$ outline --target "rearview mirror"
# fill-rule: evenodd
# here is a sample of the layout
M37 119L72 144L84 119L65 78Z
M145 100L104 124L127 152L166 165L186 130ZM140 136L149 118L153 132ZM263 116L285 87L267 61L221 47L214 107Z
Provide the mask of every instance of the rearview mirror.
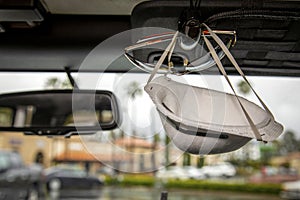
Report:
M112 92L106 91L78 90L47 90L43 91L38 91L6 94L0 95L0 131L21 131L26 134L43 135L64 135L66 136L78 133L79 134L89 134L101 130L110 130L116 128L120 121L119 110L116 97Z

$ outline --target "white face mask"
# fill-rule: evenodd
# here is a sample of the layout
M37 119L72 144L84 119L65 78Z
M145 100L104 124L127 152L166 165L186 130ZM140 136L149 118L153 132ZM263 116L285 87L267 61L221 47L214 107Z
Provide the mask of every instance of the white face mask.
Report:
M202 24L203 27L207 29L211 37L219 46L259 100L263 108L241 97L237 96L217 53L205 34L201 34L205 43L208 48L213 59L234 93L234 95L198 87L194 87L186 84L176 82L164 76L153 79L155 74L159 71L160 67L167 56L169 61L174 49L178 32L175 33L171 41L156 64L144 89L149 95L156 106L162 120L166 133L177 147L182 150L194 154L215 154L233 151L241 147L254 138L260 141L268 142L276 139L283 131L283 126L276 122L272 114L265 104L252 87L226 46L216 34L206 25ZM215 111L219 109L225 110L220 114Z
M198 87L192 86L174 81L164 75L156 78L146 85L144 89L149 95L156 106L162 120L166 133L172 140L175 145L180 149L187 152L195 154L212 154L223 153L233 151L241 147L255 137L251 128L235 96L234 95ZM239 96L241 102L251 117L256 127L261 135L263 141L271 141L275 139L281 134L283 127L279 124L264 110L255 104ZM224 111L218 112L218 108Z

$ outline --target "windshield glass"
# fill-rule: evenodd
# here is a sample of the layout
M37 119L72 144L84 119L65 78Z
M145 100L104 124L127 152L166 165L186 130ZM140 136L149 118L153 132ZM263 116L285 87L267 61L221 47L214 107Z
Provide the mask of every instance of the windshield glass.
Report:
M263 143L254 139L239 149L233 152L215 155L200 155L192 156L179 150L166 135L160 116L149 96L144 90L149 74L135 73L71 73L80 89L99 90L107 90L112 92L117 96L122 118L122 122L117 129L109 131L100 131L90 135L71 136L71 138L57 137L26 136L21 133L1 132L0 137L0 148L20 153L25 165L19 168L31 167L25 169L38 174L45 174L41 177L47 196L65 187L74 192L79 192L71 187L77 184L76 188L91 189L98 194L90 198L103 199L130 199L143 196L147 199L158 199L162 190L168 190L170 199L199 199L199 195L213 199L261 199L265 198L278 199L281 191L281 177L293 181L300 171L297 159L300 141L300 125L299 100L300 78L274 77L248 77L250 82L272 112L277 121L284 125L284 133L274 142ZM65 73L20 73L0 72L0 94L27 91L61 89L68 89L73 88ZM223 77L214 75L199 75L169 76L174 80L199 87L233 93ZM260 103L240 76L229 76L239 95L259 105ZM11 124L13 111L0 109L0 124ZM220 193L216 192L196 191L205 186L210 191L220 187L231 192L226 198ZM78 174L66 173L48 173L57 170L54 166L62 166L66 169L79 169ZM249 187L247 192L258 191L262 194L248 196L233 188ZM129 194L127 188L135 185L144 186ZM194 189L191 193L181 188L190 186ZM4 158L1 167L6 167ZM104 188L98 189L98 183L101 187L105 183ZM87 193L81 192L78 197ZM11 185L11 189L17 186Z

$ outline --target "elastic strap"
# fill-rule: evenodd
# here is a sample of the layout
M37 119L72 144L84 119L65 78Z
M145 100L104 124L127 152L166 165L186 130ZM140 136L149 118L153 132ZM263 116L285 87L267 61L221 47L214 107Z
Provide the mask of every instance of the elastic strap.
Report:
M242 77L247 84L248 84L252 91L260 102L263 107L265 110L270 116L274 121L274 117L273 115L267 106L256 92L250 83L241 69L232 55L226 46L220 38L205 24L203 22L203 24L207 29L212 37L217 43L221 48L233 65L238 72Z
M160 58L156 64L147 82L148 85L154 77L157 72L165 59L167 56L169 52L168 62L169 61L171 60L171 56L173 51L175 47L176 40L179 32L177 31L176 31L170 43L164 51Z
M251 127L251 128L255 135L257 140L262 141L261 135L260 134L249 114L244 107L238 97L232 85L224 68L221 62L209 40L207 39L205 35L204 34L204 39L206 44L209 49L212 56L216 62L218 67L223 75L230 86L240 105ZM235 68L249 86L269 116L274 120L274 116L266 105L256 92L250 83L241 69L232 55L228 49L219 37L205 24L203 24L207 29L212 37L217 43L221 48L231 62L234 66Z
M210 52L218 67L221 72L225 78L232 90L242 109L244 114L245 114L246 118L250 125L253 132L254 132L255 136L258 141L262 141L262 138L257 128L254 123L249 114L243 105L238 97L234 88L223 66L212 45L208 39L205 37L208 37L204 35L203 37L206 44Z

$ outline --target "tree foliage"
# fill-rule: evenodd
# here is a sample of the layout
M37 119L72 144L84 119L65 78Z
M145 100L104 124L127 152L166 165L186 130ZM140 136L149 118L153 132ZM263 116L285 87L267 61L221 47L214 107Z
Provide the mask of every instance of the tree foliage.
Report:
M127 88L127 94L133 101L138 95L142 95L143 91L139 86L138 82L134 81L130 83Z
M300 139L297 138L294 132L290 131L286 131L283 136L283 138L278 145L279 147L279 153L282 155L284 155L288 153L293 152L300 151Z
M65 79L67 80L60 80L60 79L56 77L52 77L48 79L47 80L45 83L45 88L50 89L71 89L72 87L72 86L69 81L69 80Z
M249 85L244 81L240 81L238 84L238 88L239 92L240 92L245 95L249 94L251 89Z

